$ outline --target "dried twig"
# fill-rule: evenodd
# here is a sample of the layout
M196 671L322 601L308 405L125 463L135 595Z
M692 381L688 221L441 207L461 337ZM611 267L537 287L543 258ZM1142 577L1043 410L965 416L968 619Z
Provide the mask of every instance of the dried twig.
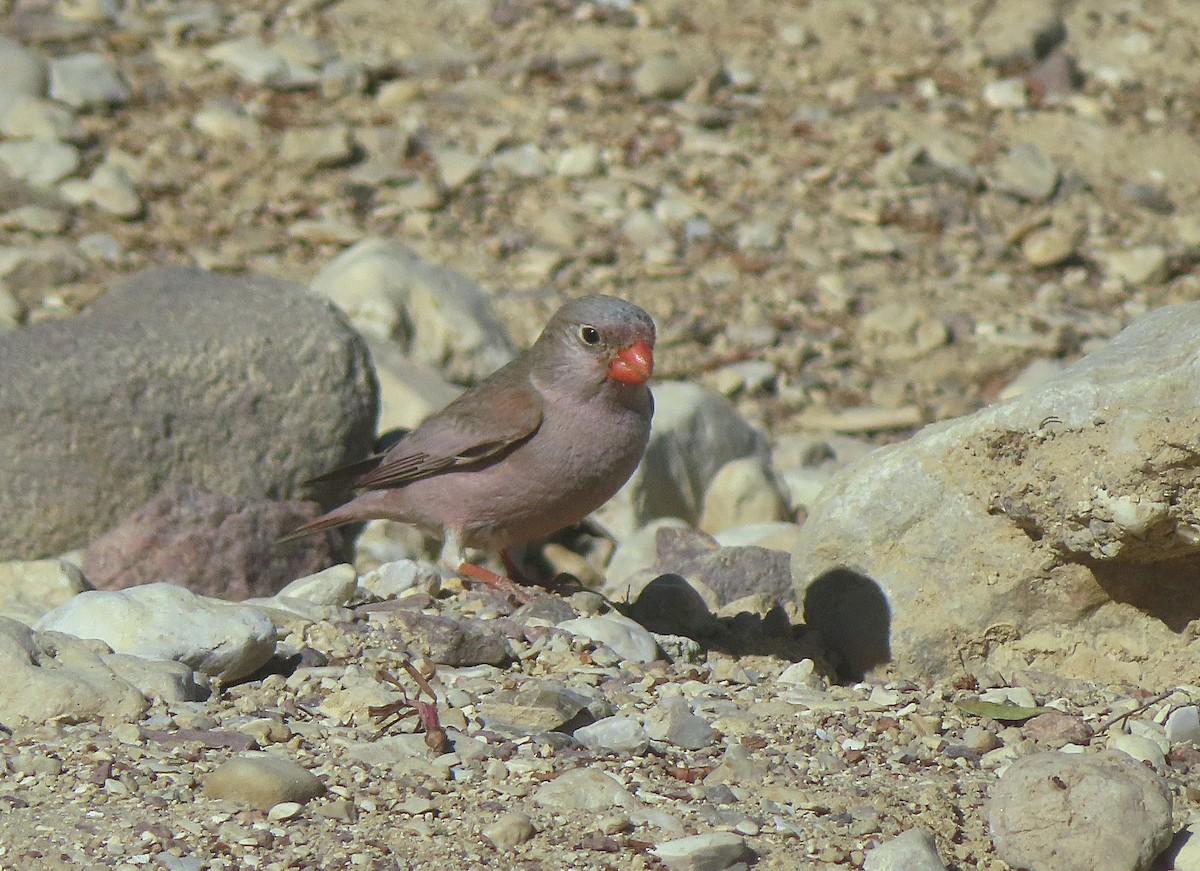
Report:
M1103 732L1115 724L1133 715L1141 712L1173 695L1177 690L1169 690L1151 698L1139 706L1129 711L1113 717L1106 721L1095 729L1093 737Z
M425 701L419 698L410 698L405 687L396 677L381 669L377 673L378 679L395 687L402 695L401 700L387 705L368 707L368 714L380 721L379 732L383 732L410 716L416 716L425 732L425 742L430 749L440 754L449 751L449 741L438 717L435 692L426 680L410 662L405 661L401 664L418 687L418 693L425 693L432 701Z

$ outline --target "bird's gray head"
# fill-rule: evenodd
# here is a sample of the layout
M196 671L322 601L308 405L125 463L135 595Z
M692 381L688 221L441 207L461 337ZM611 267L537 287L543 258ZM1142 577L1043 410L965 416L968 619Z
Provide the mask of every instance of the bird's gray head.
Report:
M587 360L599 377L631 386L643 385L653 372L653 350L656 334L654 322L643 309L625 300L605 295L589 295L567 302L554 315L538 339L537 346L554 347L556 356L566 350L568 364L575 368L580 360Z

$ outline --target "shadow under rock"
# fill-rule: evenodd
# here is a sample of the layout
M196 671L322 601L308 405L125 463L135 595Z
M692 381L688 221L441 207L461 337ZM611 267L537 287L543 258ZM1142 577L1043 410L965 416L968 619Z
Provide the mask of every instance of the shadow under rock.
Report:
M803 609L806 626L819 632L827 648L836 657L839 676L852 681L862 680L868 670L890 661L891 614L887 599L880 586L870 577L846 568L836 568L825 572L810 584L805 591Z
M793 625L783 607L778 604L763 615L746 611L729 616L717 616L710 611L702 596L680 575L666 572L645 586L635 601L617 609L653 633L691 638L706 648L736 656L755 655L773 656L795 662L806 658L822 662L828 658L819 638L802 625Z
M1192 621L1200 619L1200 556L1190 555L1182 558L1149 563L1125 563L1115 564L1087 563L1096 582L1114 602L1128 604L1151 617L1160 621L1173 632L1182 633Z

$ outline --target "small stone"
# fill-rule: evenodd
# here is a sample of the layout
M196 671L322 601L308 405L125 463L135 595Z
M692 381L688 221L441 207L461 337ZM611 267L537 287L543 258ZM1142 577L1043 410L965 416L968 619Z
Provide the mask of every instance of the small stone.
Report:
M86 133L71 109L63 104L46 99L24 96L11 103L7 109L0 111L0 133L11 139L32 139L43 140L50 139L76 143L86 138Z
M23 95L34 97L41 97L45 95L48 87L49 77L47 62L42 56L8 36L0 35L0 97ZM4 100L0 99L0 106Z
M1079 239L1077 233L1073 233L1057 227L1052 226L1044 228L1036 229L1024 236L1021 242L1021 252L1027 263L1036 268L1044 268L1058 265L1074 257Z
M88 180L71 179L60 185L60 191L67 200L80 205L93 204L102 211L123 219L135 219L143 214L145 206L125 167L105 162L99 166Z
M449 378L466 382L482 379L512 358L512 345L487 293L477 283L449 267L423 260L412 249L384 239L371 237L353 246L325 267L313 280L312 289L332 300L361 332L399 341L416 362L445 371Z
M124 252L120 242L110 234L102 232L97 232L84 235L78 241L79 251L94 261L110 264L116 264L123 258Z
M946 866L939 857L933 836L923 828L913 828L867 851L863 867L864 871L945 871Z
M289 759L262 752L250 752L226 761L203 779L204 791L212 798L233 801L266 811L283 802L303 803L324 793L325 785L310 772Z
M302 810L302 806L299 802L293 801L285 801L272 806L268 812L267 817L269 821L278 822L292 819L298 815Z
M697 71L674 53L659 53L646 58L633 73L632 82L636 94L643 99L674 99L683 95L696 79Z
M977 32L985 55L993 64L1003 67L1028 64L1045 55L1066 38L1061 6L1055 3L1033 6L1020 0L1000 0L989 5L986 13L978 23Z
M321 127L294 127L285 129L279 148L279 159L307 172L341 166L350 161L354 154L354 141L348 125L338 124Z
M983 95L985 103L993 108L1004 109L1018 109L1025 108L1028 104L1028 97L1027 86L1023 78L1005 78L998 80L992 81L985 85Z
M522 179L539 179L544 177L548 170L548 159L538 146L532 142L512 148L507 148L497 153L492 159L492 167L494 171Z
M484 167L484 159L479 155L457 147L446 147L433 150L432 156L436 164L440 180L447 190L456 191L476 176Z
M597 146L590 144L568 147L560 154L555 166L555 173L565 178L588 178L599 174L603 169L603 163L600 150Z
M74 146L51 139L22 139L0 142L0 167L16 178L41 186L53 185L77 170L81 162L80 152Z
M896 254L899 249L895 236L885 228L874 225L856 226L851 233L851 240L855 249L864 255L876 257L886 257Z
M435 596L441 587L440 574L432 564L410 560L397 560L385 563L363 574L358 581L359 585L381 599L396 598L410 590L416 590Z
M777 682L785 686L794 686L812 689L823 689L820 677L815 672L815 662L811 659L804 659L788 666L777 678Z
M447 198L443 187L423 177L413 182L401 185L397 188L389 201L403 211L435 211L441 208Z
M640 724L632 718L623 716L614 716L599 720L592 724L576 729L572 735L585 746L595 751L616 753L625 756L639 756L645 752L649 744L650 737Z
M77 109L99 109L122 105L128 101L130 94L112 62L106 57L98 53L87 52L70 56L55 58L50 61L50 77L49 96Z
M137 745L142 743L142 738L140 729L137 724L131 723L123 723L116 726L112 729L112 736L118 741L123 744L132 745Z
M680 697L669 697L662 700L658 706L649 712L646 731L653 740L662 740L681 748L691 750L699 750L711 745L715 736L711 726L701 717L693 713L686 700Z
M639 624L619 614L607 614L578 618L560 623L558 628L595 643L604 644L624 660L632 662L651 662L658 658L658 646L653 637Z
M0 227L11 230L21 230L42 235L58 235L66 229L70 220L69 214L61 209L30 205L18 207L0 216Z
M148 707L148 700L129 682L121 678L103 662L93 643L62 635L49 635L32 631L28 626L5 617L0 617L0 668L6 677L0 683L0 708L9 727L22 723L38 724L61 718L71 722L105 719L115 723L136 721Z
M458 667L486 664L499 666L511 661L513 653L503 630L492 621L463 618L457 619L411 611L399 610L387 615L388 623L398 629L407 643L436 663Z
M636 809L639 804L632 794L616 779L602 771L590 768L577 768L565 772L556 778L541 785L533 795L533 799L538 805L556 810L579 810L595 812L616 807L628 810Z
M1053 161L1034 145L1026 143L1015 146L997 162L989 179L989 185L994 189L1028 202L1040 203L1050 199L1059 183L1060 171Z
M532 839L536 831L530 818L525 814L517 812L510 812L500 816L492 823L482 828L480 833L491 842L497 850L509 850Z
M199 110L192 116L191 124L194 129L214 139L258 144L262 138L262 131L259 122L254 118L236 108L219 105L212 105Z
M134 687L149 700L170 704L202 700L208 698L210 691L207 682L198 676L190 667L178 662L164 661L117 653L101 654L101 661L119 677Z
M593 717L588 708L591 701L587 696L569 689L556 681L548 680L535 680L524 683L517 691L508 690L495 694L480 704L479 710L489 728L522 733L533 733L555 731L570 731L580 720L591 721Z
M772 250L778 247L781 241L780 228L774 221L760 220L739 226L736 233L736 244L738 249L742 251L761 251Z
M1168 716L1165 723L1166 737L1171 746L1190 744L1200 744L1200 706L1194 705L1188 705L1175 708Z
M1127 286L1134 287L1161 283L1167 276L1168 255L1165 249L1158 245L1145 245L1128 249L1116 250L1102 253L1099 258L1104 265L1106 274L1110 278L1117 280Z
M348 564L339 564L311 575L300 578L283 587L276 595L280 597L296 598L317 604L343 606L347 605L357 589L357 574L353 566Z
M1108 749L1122 752L1140 762L1146 763L1156 771L1163 771L1165 767L1165 760L1163 752L1156 742L1147 737L1140 735L1117 732L1109 735L1105 745Z
M666 841L659 844L651 851L672 871L724 871L750 858L750 852L743 837L735 833L713 832Z
M316 70L291 62L272 47L265 46L258 37L245 37L219 43L208 49L207 54L209 58L222 64L249 83L269 87L276 90L287 90L317 86L320 80Z
M1069 744L1084 745L1090 740L1095 731L1079 717L1056 713L1046 713L1034 717L1025 723L1021 730L1024 736L1038 744L1057 749Z

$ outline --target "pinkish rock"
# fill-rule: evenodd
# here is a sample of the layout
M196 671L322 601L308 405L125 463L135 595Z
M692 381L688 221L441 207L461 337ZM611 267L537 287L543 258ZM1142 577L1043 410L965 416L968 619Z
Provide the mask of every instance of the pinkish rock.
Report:
M84 574L96 588L114 590L155 582L169 582L208 596L232 600L272 595L291 581L338 562L342 543L339 535L316 535L277 546L274 539L320 514L320 508L313 502L282 502L217 494L189 486L169 486L94 542L86 550L83 566Z
M1046 713L1034 717L1025 723L1022 729L1023 736L1039 744L1057 749L1069 744L1084 745L1095 735L1092 727L1078 717L1059 713Z

